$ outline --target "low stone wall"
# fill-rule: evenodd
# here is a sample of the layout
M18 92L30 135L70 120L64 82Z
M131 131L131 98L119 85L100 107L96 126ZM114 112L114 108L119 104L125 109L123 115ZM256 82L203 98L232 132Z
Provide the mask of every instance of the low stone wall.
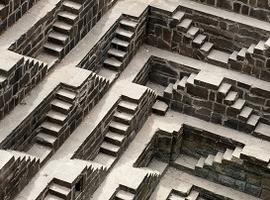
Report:
M6 30L6 29L12 25L22 17L38 0L23 0L19 1L15 0L3 0L0 2L6 6L4 8L0 10L0 34Z
M269 22L270 20L270 6L268 0L256 0L252 1L234 0L210 0L212 1L206 0L193 0L201 3L219 8L225 9L231 11L241 14L245 15Z

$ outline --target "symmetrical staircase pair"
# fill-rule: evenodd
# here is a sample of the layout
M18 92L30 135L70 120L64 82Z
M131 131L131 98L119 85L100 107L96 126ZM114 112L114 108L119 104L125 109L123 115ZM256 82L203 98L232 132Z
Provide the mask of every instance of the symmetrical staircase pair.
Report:
M51 101L51 109L46 115L45 121L41 123L39 127L34 131L37 131L37 135L34 139L34 143L31 147L27 152L31 155L38 156L41 160L41 162L45 162L46 160L53 152L58 146L57 142L59 141L60 134L63 129L66 122L70 114L71 108L72 110L74 100L76 96L76 93L65 89L61 89L56 92L56 98Z
M113 118L109 125L108 131L105 136L103 143L101 144L100 151L94 161L98 163L99 163L106 158L108 162L107 166L111 166L119 155L123 148L125 141L129 135L130 133L130 123L134 116L138 108L138 104L132 101L125 100L121 100L119 104L118 105L117 109L113 116Z
M57 19L53 25L52 29L53 30L49 33L47 42L44 45L44 51L40 54L48 54L55 57L57 59L62 58L65 54L67 50L66 46L69 44L70 40L75 34L76 30L74 30L74 24L78 21L79 17L79 13L80 13L82 9L82 5L83 1L81 0L64 0L63 3L62 11L60 11L57 15Z
M123 65L125 58L127 57L130 46L130 43L135 34L135 30L138 24L139 23L130 19L123 19L119 22L120 24L118 28L117 28L115 32L115 36L111 42L111 46L107 53L107 58L104 60L103 67L113 70L118 72L122 70L124 66Z

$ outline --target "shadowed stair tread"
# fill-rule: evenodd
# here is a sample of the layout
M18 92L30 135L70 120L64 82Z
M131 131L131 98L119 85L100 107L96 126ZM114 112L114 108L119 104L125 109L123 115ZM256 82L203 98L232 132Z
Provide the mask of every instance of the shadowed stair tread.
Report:
M63 122L67 117L67 115L61 113L53 110L50 110L47 114L47 116L51 117L51 118L59 120Z
M76 15L70 12L66 11L60 11L58 14L59 16L73 20L74 20L79 16L77 15Z
M110 139L115 140L121 143L123 143L121 142L125 139L125 135L120 134L109 131L108 133L107 131L106 137Z
M138 105L136 103L125 101L121 101L119 104L120 107L123 107L128 109L134 111L137 109Z
M69 103L58 99L54 99L51 103L53 105L57 107L61 108L65 110L69 110L72 106L73 105Z
M64 5L68 7L75 8L73 9L79 10L80 9L82 5L73 1L66 0L63 2L63 6Z
M270 137L270 126L266 124L262 123L259 123L256 127L255 131L254 132L260 135L264 135L265 136Z
M206 38L206 35L200 34L199 33L197 37L196 35L196 37L193 41L193 43L200 45L202 45L204 42Z
M121 130L126 132L128 130L129 126L122 123L117 122L113 121L112 121L109 126L116 129Z
M135 196L135 195L129 192L123 190L119 190L116 194L116 197L120 199L129 200L133 200Z
M117 34L124 36L128 38L131 38L133 35L135 33L121 28L117 28L116 31Z
M236 108L234 109L240 110L244 107L245 103L245 100L243 99L237 99L233 105L230 107Z
M29 154L35 156L41 159L42 162L52 151L53 150L49 147L43 145L37 144L39 143L34 143L32 147L26 152Z
M43 199L46 200L64 200L64 199L57 196L51 194L47 194L45 198Z
M116 112L114 115L115 117L123 119L129 121L134 117L134 115L124 112Z
M232 86L231 84L227 83L222 83L219 88L218 91L218 92L223 94L226 95L227 95L230 90Z
M230 161L232 158L233 150L229 149L226 149L225 153L223 155L223 159L228 160Z
M178 26L182 28L187 29L191 26L192 22L192 20L190 19L184 19L182 22L177 25Z
M57 27L61 29L67 30L71 30L72 29L72 25L70 25L64 22L60 21L56 21L53 25L55 27Z
M173 14L172 18L180 21L185 15L185 12L179 11L178 11L174 14Z
M189 77L185 76L177 83L177 89L184 89L186 85L188 78Z
M217 61L220 62L227 64L229 59L230 54L227 53L222 51L216 50L211 50L208 56L207 57L211 60Z
M208 52L213 48L214 44L210 42L205 42L200 49L205 52Z
M115 157L104 153L99 152L95 159L93 160L97 163L104 165L104 166L109 167L113 164L116 159Z
M112 41L112 43L120 46L127 47L129 46L129 42L127 42L123 40L116 38L115 37Z
M120 24L134 28L136 27L138 23L134 21L125 19L122 19L120 22Z
M122 62L121 62L115 58L108 58L106 59L105 59L104 63L112 66L119 67L122 65Z
M67 97L69 99L74 100L76 96L76 93L73 92L65 89L61 89L57 91L57 94L61 96Z
M226 97L225 98L226 101L234 102L237 98L238 97L238 93L234 91L230 91Z
M36 137L37 140L41 141L45 141L51 144L55 144L54 143L57 139L57 138L51 135L41 132L39 132Z
M45 121L47 122L43 122L40 126L42 126L40 127L53 131L58 133L61 129L63 127L59 125L54 123L49 122Z
M251 114L253 110L253 109L247 106L245 106L242 110L239 115L241 118L248 119Z
M214 161L215 156L210 154L210 156L209 154L205 160L205 165L212 166L212 165Z
M113 152L118 152L120 148L120 147L111 143L107 142L104 141L101 145L101 148L106 149Z
M247 122L247 124L248 124L255 127L259 121L260 117L260 116L253 114L249 117L249 118Z
M53 43L49 42L47 42L44 44L44 48L50 49L55 51L60 52L63 50L63 46Z
M58 184L52 183L51 185L50 183L49 189L65 195L66 197L71 191L71 189L64 186L62 186Z
M157 100L154 104L152 108L153 109L157 111L159 111L165 114L168 109L168 106L165 102Z
M61 41L66 41L68 38L69 37L65 34L60 33L56 31L53 31L49 33L49 37L54 38Z
M192 26L192 28L191 26L187 32L187 35L192 37L196 37L195 36L199 31L200 29L196 27Z
M115 56L120 57L124 57L126 54L126 52L113 48L112 48L110 49L109 49L108 53Z
M181 154L180 154L175 161L175 164L185 167L189 169L190 169L194 170L197 162L198 162L198 160L194 158L187 155Z
M225 153L219 152L218 151L214 159L214 162L218 163L222 163L222 159L224 154Z

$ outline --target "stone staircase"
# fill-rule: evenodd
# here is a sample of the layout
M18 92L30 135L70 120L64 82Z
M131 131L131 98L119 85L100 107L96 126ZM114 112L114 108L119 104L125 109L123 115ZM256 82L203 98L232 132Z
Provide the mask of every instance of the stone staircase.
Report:
M56 199L57 200L61 200L70 199L71 197L71 188L67 187L66 185L62 185L59 183L52 182L49 186L48 189L47 195L45 197L46 200L52 200Z
M73 102L76 96L76 93L65 89L61 89L56 92L56 97L51 102L51 109L46 115L45 119L36 130L37 134L34 139L34 143L31 147L27 152L32 155L36 156L40 158L42 163L46 162L46 161L58 147L59 145L58 143L60 138L61 132L65 127L65 123L69 117L71 109L73 106Z
M60 11L57 15L57 19L53 25L52 27L52 31L49 33L47 42L44 44L44 48L39 57L46 57L46 55L52 56L57 60L63 58L65 54L70 50L66 49L71 37L75 34L76 30L74 30L74 24L78 21L79 17L79 13L80 13L83 7L82 5L83 1L82 0L78 1L74 0L64 0L62 7L62 11Z
M133 200L135 197L135 193L133 189L131 191L130 189L128 190L125 188L118 190L114 195L113 199L111 200Z
M199 195L201 194L197 191L192 189L188 191L186 192L188 193L184 193L181 191L182 192L175 190L171 191L171 192L167 198L166 200L199 200Z

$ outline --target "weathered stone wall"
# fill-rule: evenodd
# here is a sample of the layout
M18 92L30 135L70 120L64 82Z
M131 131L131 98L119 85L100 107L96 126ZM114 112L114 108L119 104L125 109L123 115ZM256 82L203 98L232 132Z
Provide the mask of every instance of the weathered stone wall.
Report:
M256 0L252 1L234 0L210 0L212 1L206 0L192 0L195 1L200 2L204 4L224 9L252 17L262 20L268 21L269 23L270 17L270 5L268 0Z
M0 10L0 34L17 21L36 3L37 3L38 0L20 0L22 1L14 0L2 0L0 3L1 3L4 5L5 5L3 9Z

